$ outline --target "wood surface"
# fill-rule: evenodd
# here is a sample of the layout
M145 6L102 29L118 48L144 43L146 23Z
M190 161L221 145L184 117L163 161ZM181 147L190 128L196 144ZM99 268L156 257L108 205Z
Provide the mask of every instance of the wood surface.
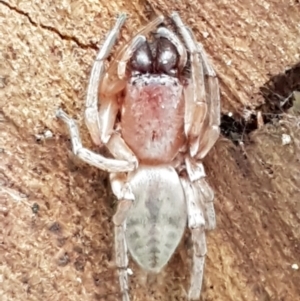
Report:
M235 0L177 1L173 0L137 1L54 0L50 1L0 0L0 273L0 297L1 301L45 300L49 301L80 300L120 300L118 281L113 261L113 231L112 218L116 203L110 191L106 174L79 161L72 155L68 132L64 124L55 118L56 108L61 107L78 120L84 145L96 152L83 122L83 109L90 70L98 48L119 12L125 11L129 16L118 44L124 43L144 24L159 13L167 14L176 9L203 44L216 69L221 84L222 98L222 113L242 121L249 112L255 115L260 105L275 97L275 88L285 83L284 94L290 93L290 87L300 88L300 72L295 74L291 85L283 80L286 70L294 67L300 60L299 1L264 0L250 1ZM208 252L202 296L202 301L297 301L300 295L300 226L299 116L289 114L277 119L250 133L239 133L242 143L236 144L225 136L221 137L204 162L209 182L214 189L218 228L208 234ZM185 300L189 281L190 248L188 234L164 272L147 280L143 272L131 261L130 293L133 301L172 300ZM268 87L270 99L266 100L261 92L263 87ZM230 126L224 123L222 132L234 135ZM50 131L54 137L44 140L42 135ZM283 138L290 136L290 143L285 144ZM282 79L272 86L273 78Z

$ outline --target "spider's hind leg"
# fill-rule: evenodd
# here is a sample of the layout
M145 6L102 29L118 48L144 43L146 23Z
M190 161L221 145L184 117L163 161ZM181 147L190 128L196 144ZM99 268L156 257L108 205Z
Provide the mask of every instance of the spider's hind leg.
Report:
M193 260L191 276L191 282L188 294L188 300L199 300L200 295L202 286L204 271L205 257L207 250L206 246L205 227L205 220L203 212L201 206L198 201L198 194L197 187L191 182L187 179L183 177L180 178L184 190L186 199L188 216L188 225L191 231L193 246Z
M194 182L194 184L198 192L199 198L199 205L203 208L203 212L205 221L205 229L208 230L212 230L216 228L216 219L214 205L214 193L212 189L208 183L206 182L205 178L200 178L200 179Z
M119 278L119 282L122 295L122 301L130 301L128 289L129 291L128 282L128 264L127 247L125 237L125 223L120 224L122 225L116 226L116 224L114 229L115 241L115 247L116 263L118 270Z
M131 190L130 186L127 182L127 175L124 173L110 173L110 179L111 185L113 192L118 199L118 203L117 210L113 218L114 227L115 247L115 260L117 268L118 268L119 282L122 295L122 301L129 301L128 272L128 263L127 246L125 236L125 223L127 215L129 211L132 206L134 200L134 196Z

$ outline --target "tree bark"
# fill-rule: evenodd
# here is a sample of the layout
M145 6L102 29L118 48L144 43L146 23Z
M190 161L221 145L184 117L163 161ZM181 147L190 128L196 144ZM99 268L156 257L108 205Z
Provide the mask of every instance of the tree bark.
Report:
M118 44L123 43L155 14L177 10L203 44L216 69L221 85L223 122L222 127L223 135L204 161L209 184L214 188L218 228L208 234L208 252L201 300L274 300L294 301L299 299L300 229L299 117L289 114L275 118L264 118L268 123L250 133L245 120L248 115L252 118L260 110L265 114L274 114L260 106L273 100L279 85L282 89L282 100L295 89L300 89L300 71L296 65L299 61L300 33L299 21L300 9L298 1L265 0L254 1L186 1L165 0L153 1L76 1L0 1L0 199L0 300L120 300L118 282L113 263L113 228L114 200L108 188L106 174L77 160L71 153L69 134L65 126L55 118L56 108L62 107L78 120L84 146L97 151L83 125L83 110L89 73L98 48L119 12L124 11L130 14ZM185 239L163 273L145 286L142 281L144 273L131 261L130 293L132 300L185 300L189 283L190 257L188 240ZM284 80L274 81L279 75L288 81L282 88ZM295 70L293 79L289 81L290 69ZM267 88L269 99L264 98Z

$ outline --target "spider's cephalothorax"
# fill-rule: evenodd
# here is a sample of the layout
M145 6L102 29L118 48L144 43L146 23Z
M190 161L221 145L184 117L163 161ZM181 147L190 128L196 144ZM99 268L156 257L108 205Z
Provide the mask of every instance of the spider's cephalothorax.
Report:
M86 162L110 173L110 178L112 189L118 200L118 207L114 216L116 263L119 270L119 280L122 292L122 301L129 301L127 265L128 267L127 247L136 262L145 270L153 272L160 272L173 254L181 239L187 222L191 232L193 244L193 265L191 273L191 283L188 294L188 300L197 300L200 296L206 250L205 231L215 227L215 216L213 204L214 194L206 181L202 160L213 146L219 136L220 114L220 104L218 80L201 44L197 42L191 30L184 25L177 13L172 13L171 17L179 33L179 37L165 26L159 26L165 20L161 15L147 25L120 50L106 73L104 63L125 20L125 15L121 15L113 28L108 35L94 63L88 88L85 113L86 123L94 142L98 145L104 144L114 158L107 158L83 147L76 124L64 111L60 110L56 114L69 125L74 153ZM153 42L148 42L146 36L155 30ZM101 104L98 112L98 100Z
M150 164L169 163L174 159L185 140L184 133L184 107L183 86L178 76L180 72L178 67L179 55L174 45L167 38L158 38L150 46L146 40L134 53L128 65L131 75L127 84L122 107L121 123L122 135L125 141L142 163Z

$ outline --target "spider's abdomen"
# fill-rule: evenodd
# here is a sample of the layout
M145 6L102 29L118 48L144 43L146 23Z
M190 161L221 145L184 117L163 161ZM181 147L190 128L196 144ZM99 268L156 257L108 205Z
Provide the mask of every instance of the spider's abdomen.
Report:
M121 117L122 133L123 138L141 162L151 164L156 163L167 163L171 162L178 152L184 141L184 106L183 89L178 79L165 75L142 75L144 76L134 77L127 86L125 93L126 93L122 109Z
M126 222L126 240L128 248L132 256L135 260L143 269L153 272L159 272L165 265L173 254L181 239L186 225L187 217L185 199L182 187L178 176L175 170L171 167L164 166L160 167L149 167L140 166L138 170L131 175L130 183L135 199L133 207L129 212Z

